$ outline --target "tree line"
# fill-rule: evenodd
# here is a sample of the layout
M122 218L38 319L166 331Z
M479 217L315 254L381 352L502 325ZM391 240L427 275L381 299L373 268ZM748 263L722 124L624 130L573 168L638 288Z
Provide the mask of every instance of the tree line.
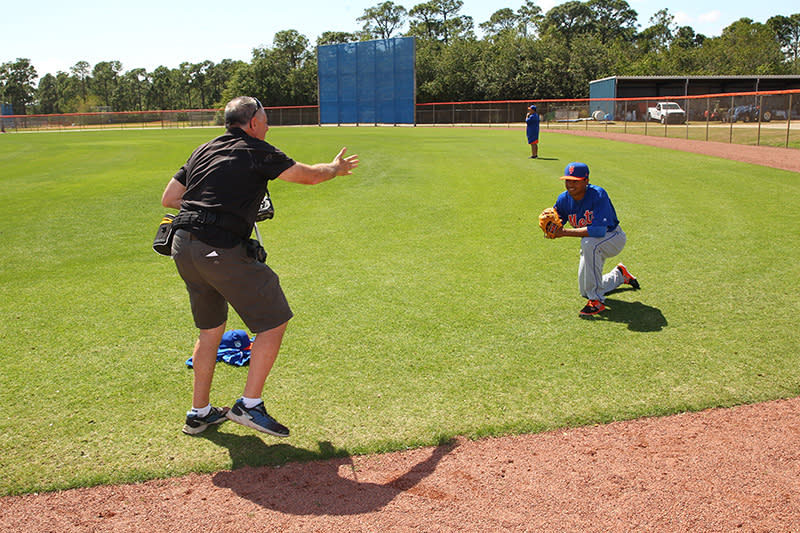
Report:
M763 75L800 74L800 14L771 16L764 24L743 17L725 28L719 36L709 37L695 32L690 26L679 26L667 7L652 15L646 28L637 30L638 13L624 0L572 0L544 12L530 0L516 9L500 8L478 26L483 36L477 38L474 18L462 13L462 0L432 0L406 8L389 0L368 8L356 20L362 28L354 32L326 31L316 39L316 46L404 36L416 37L417 102L514 99L587 98L590 81L610 76L661 75ZM232 97L242 94L254 95L268 106L317 104L317 66L315 49L307 37L291 29L277 32L270 47L254 48L250 62L226 59L220 62L183 63L177 68L158 67L150 73L142 67L124 71L120 61L102 61L93 66L80 60L66 72L47 73L40 77L29 59L21 58L0 65L0 101L11 105L15 114L219 108Z

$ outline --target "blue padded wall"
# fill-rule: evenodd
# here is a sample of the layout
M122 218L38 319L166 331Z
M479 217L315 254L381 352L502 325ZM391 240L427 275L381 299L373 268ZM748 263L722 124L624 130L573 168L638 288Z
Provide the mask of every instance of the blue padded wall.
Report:
M322 124L362 123L414 124L415 100L415 42L413 37L406 37L322 46L318 47L318 68L320 119Z

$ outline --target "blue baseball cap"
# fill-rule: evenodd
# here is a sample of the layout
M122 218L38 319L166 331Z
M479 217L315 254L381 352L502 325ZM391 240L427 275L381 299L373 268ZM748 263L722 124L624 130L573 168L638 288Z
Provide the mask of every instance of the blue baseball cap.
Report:
M531 104L529 107L529 109L534 110L538 109L536 108L538 107L534 104Z
M577 162L571 162L564 168L564 175L559 179L564 180L573 180L575 181L589 179L589 168L585 163Z
M250 348L251 344L251 340L246 331L242 330L231 330L225 332L222 336L220 348L226 349L233 349L246 350Z

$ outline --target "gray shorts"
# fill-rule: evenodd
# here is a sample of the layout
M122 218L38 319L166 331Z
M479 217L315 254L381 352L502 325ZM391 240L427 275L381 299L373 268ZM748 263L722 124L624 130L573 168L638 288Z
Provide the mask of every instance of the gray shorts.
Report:
M247 255L244 245L227 248L219 248L206 244L185 230L177 230L173 241L172 256L189 294L192 312L196 327L200 329L212 329L221 325L227 320L229 302L252 333L258 333L272 329L288 321L293 315L274 271L264 264Z

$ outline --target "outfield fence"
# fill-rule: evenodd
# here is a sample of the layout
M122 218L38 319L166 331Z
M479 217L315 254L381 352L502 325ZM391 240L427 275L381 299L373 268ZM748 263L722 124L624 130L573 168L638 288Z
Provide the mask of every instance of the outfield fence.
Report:
M417 126L444 127L523 127L528 106L536 102L543 129L596 131L724 142L738 144L775 146L800 149L800 90L787 90L697 95L678 97L512 100L496 101L416 103L415 121ZM217 109L184 110L76 113L41 115L13 115L0 117L3 132L120 128L169 128L219 126L223 124L222 111ZM274 126L319 125L319 107L315 105L266 107L269 123ZM648 111L661 102L675 103L683 112L675 120L662 120ZM378 124L353 124L357 126L370 126Z
M194 110L177 110L80 113L0 116L3 131L49 131L87 129L161 128L177 128L219 126L224 124L223 111L219 109L196 109ZM266 108L270 124L275 126L288 125L318 125L318 106L290 106Z
M554 99L518 101L468 102L442 102L417 105L417 125L452 127L457 126L509 127L522 126L530 103L536 103L542 129L565 130L578 130L633 134L754 145L777 146L800 149L800 90L728 93L676 97L636 98ZM663 120L652 110L661 102L675 103L683 113Z

